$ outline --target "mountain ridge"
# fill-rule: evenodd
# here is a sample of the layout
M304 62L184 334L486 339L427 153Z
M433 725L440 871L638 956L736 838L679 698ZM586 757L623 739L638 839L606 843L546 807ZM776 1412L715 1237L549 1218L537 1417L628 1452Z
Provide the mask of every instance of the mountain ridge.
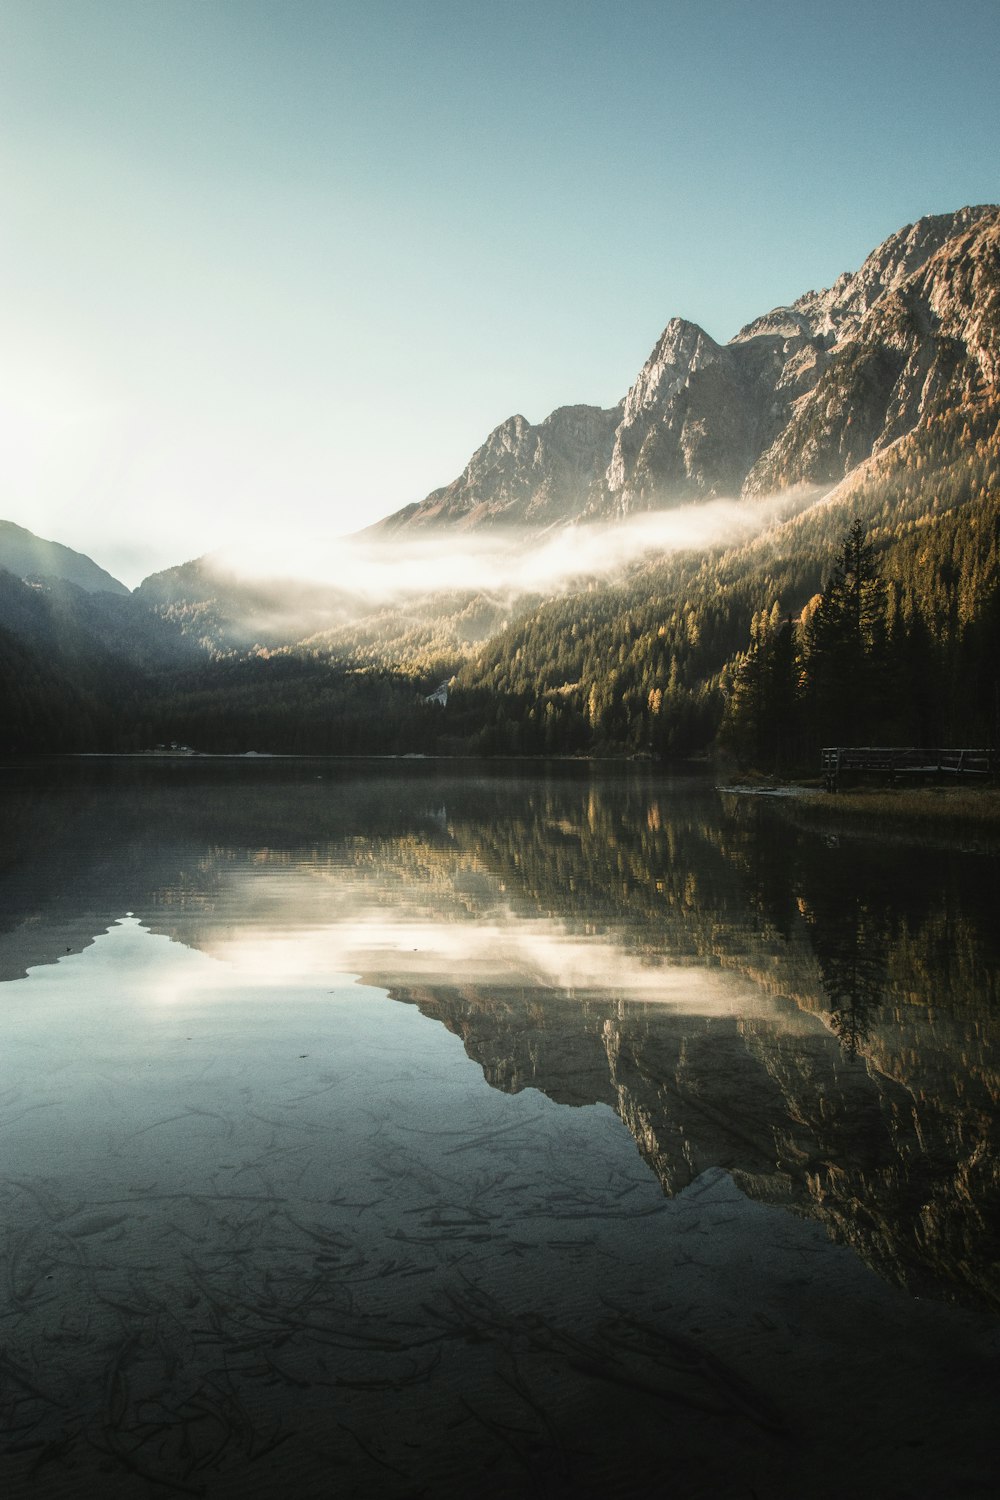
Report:
M724 345L684 317L671 317L625 397L615 408L561 406L537 425L516 414L493 430L457 479L367 528L367 536L394 536L420 530L564 524L726 496L750 500L798 482L835 484L880 448L916 426L941 397L969 395L978 381L997 382L1000 207L984 203L921 218L893 233L870 253L856 272L845 272L827 289L809 292L752 320ZM575 435L566 414L588 414ZM609 453L607 429L617 414Z
M539 424L532 424L518 412L499 424L474 453L462 474L452 483L432 491L424 500L403 508L366 529L361 535L376 537L394 534L402 529L447 523L463 531L489 522L542 526L564 519L567 507L600 492L601 477L609 459L620 406L608 409L580 404L557 408Z
M19 577L31 580L56 578L75 585L89 593L106 593L124 596L131 592L126 586L86 555L57 542L45 539L11 521L0 520L0 567Z

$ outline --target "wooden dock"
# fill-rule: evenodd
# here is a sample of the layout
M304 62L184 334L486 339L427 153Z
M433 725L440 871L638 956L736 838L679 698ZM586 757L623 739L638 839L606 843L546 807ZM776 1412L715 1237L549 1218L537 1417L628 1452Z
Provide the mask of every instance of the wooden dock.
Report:
M1000 758L996 750L979 748L851 747L827 747L822 750L822 770L826 791L837 792L844 779L869 774L877 775L895 783L904 778L974 780L996 779Z

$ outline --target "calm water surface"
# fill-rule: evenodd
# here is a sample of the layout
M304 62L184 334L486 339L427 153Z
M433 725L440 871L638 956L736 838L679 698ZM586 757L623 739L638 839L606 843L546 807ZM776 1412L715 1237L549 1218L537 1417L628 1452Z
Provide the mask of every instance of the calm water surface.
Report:
M809 829L807 814L641 770L194 762L6 768L0 773L0 1187L4 1255L0 1305L0 1480L9 1496L462 1496L886 1497L995 1494L1000 1202L997 1139L1000 930L996 857L835 838Z

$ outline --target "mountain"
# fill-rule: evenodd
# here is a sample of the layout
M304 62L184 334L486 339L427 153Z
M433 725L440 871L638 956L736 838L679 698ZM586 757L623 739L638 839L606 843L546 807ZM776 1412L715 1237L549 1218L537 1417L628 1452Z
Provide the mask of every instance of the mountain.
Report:
M321 630L330 629L358 615L358 603L348 590L283 579L246 579L238 576L211 556L204 556L146 577L135 590L135 597L143 606L172 621L185 637L208 650L247 650L257 645L290 646Z
M128 588L86 556L58 543L40 538L28 530L8 521L0 521L0 567L20 578L33 580L55 578L71 583L89 593L108 593L122 596L130 594Z
M0 566L0 627L26 640L46 654L52 664L75 665L81 669L97 663L114 663L156 669L189 659L196 650L194 643L185 639L178 622L167 613L153 610L146 600L122 587L121 592L93 591L57 576L25 580Z
M867 459L949 410L993 393L1000 377L1000 209L947 216L952 232L938 221L924 221L882 245L857 275L862 287L849 287L849 297L823 309L821 327L833 321L836 339L809 394L795 407L790 420L747 477L744 493L761 494L799 482L834 483ZM873 302L866 312L851 313L850 302L862 302L866 283L872 283ZM936 237L941 241L913 271L903 272L920 251L934 247ZM938 224L937 237L925 227Z
M1000 738L1000 208L985 206L923 219L887 239L856 272L757 319L722 346L689 321L671 320L619 408L563 407L536 426L517 416L496 429L455 482L379 524L345 561L338 587L237 578L206 557L148 578L132 595L92 592L62 578L0 571L2 752L62 747L135 749L170 740L224 752L634 755L673 758L727 751L739 764L786 774L814 767L822 744L991 745ZM622 525L630 513L670 508L669 524ZM863 609L841 607L852 576L863 594Z
M198 647L184 638L175 620L154 611L88 559L56 544L43 542L41 560L63 565L60 553L80 563L79 577L108 579L115 589L89 588L55 574L21 577L8 566L0 566L0 754L53 753L121 747L120 734L149 690L150 680L192 661ZM38 542L20 528L0 523L14 537L18 550L2 554L3 564L31 554L22 547L17 534Z
M406 507L368 530L374 536L445 525L463 530L490 524L512 524L539 527L562 522L582 509L600 508L606 474L621 414L620 407L604 410L590 405L562 406L536 426L517 414L495 429L473 455L463 474L449 485L432 492L423 502Z
M496 429L453 483L389 517L372 530L388 536L427 527L472 528L502 524L535 527L649 510L716 496L753 498L801 483L831 485L948 406L973 398L996 383L1000 356L1000 206L982 205L921 219L887 238L855 273L845 273L827 291L811 292L752 321L724 346L695 324L675 317L667 325L622 403L609 411L588 407L561 407L537 427L516 415Z

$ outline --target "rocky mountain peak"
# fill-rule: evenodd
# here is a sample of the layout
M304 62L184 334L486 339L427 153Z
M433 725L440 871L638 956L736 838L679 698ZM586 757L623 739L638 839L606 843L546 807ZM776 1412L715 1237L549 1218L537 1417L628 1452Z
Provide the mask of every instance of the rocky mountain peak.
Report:
M814 336L815 330L805 313L792 306L780 306L745 325L729 343L733 345L748 342L755 338L768 337L787 339L810 338Z
M892 234L870 254L856 273L844 273L828 290L807 293L793 304L794 309L806 317L815 333L839 342L855 333L861 321L883 296L895 290L909 277L919 270L947 243L974 227L1000 219L1000 209L993 205L967 206L952 213L924 217Z
M492 431L456 480L372 529L372 535L443 525L469 530L483 524L544 526L586 509L601 494L621 410L574 404L557 409L537 425L516 413Z
M673 318L668 323L647 361L625 399L622 422L625 427L637 419L642 412L674 395L694 371L705 368L720 357L720 346L699 326L681 318Z
M471 461L468 468L472 467L478 457L485 452L498 453L510 453L522 442L531 425L522 414L514 414L493 430Z
M832 484L948 406L996 395L1000 368L1000 208L981 207L921 221L899 233L872 255L832 309L830 317L847 308L838 325L839 335L817 368L815 381L795 405L789 422L750 469L742 490L746 496L761 495L799 482Z
M561 407L537 426L516 414L491 433L457 481L383 522L378 531L440 523L464 527L515 522L531 526L658 508L712 496L759 496L798 482L831 484L918 424L933 408L996 387L1000 368L1000 206L980 205L922 218L886 238L855 272L845 272L826 290L810 292L749 322L724 346L696 324L680 317L670 319L619 408Z

